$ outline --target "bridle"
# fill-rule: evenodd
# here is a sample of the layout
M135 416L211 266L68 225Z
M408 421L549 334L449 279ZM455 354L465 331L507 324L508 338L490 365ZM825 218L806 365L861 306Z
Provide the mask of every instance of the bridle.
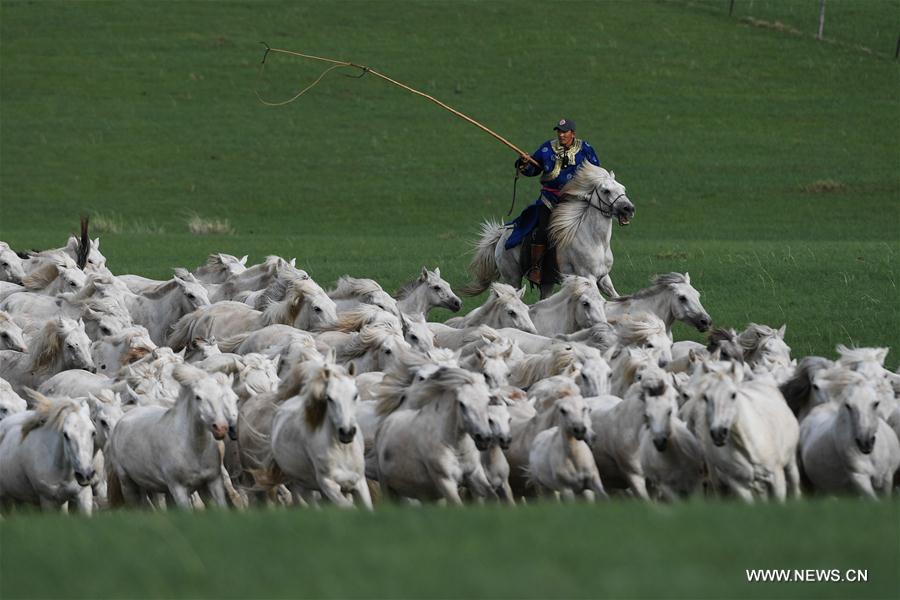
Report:
M619 194L616 198L611 201L604 201L599 192L600 186L598 186L593 189L591 193L586 196L582 199L587 205L588 207L596 209L606 218L612 218L616 203L624 196L627 196L624 192ZM595 196L598 201L597 205L592 204L592 200Z

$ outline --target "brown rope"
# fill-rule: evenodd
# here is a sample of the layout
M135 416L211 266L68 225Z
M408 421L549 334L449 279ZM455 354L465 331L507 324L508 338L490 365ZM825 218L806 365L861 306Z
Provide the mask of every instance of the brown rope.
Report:
M256 94L260 101L267 106L283 106L296 100L321 81L332 70L342 67L348 67L357 68L362 70L361 76L370 73L384 80L405 90L429 100L460 118L474 125L515 151L521 156L528 157L527 160L537 166L541 165L518 147L506 139L477 121L432 96L393 79L367 66L361 65L347 61L343 61L311 55L283 49L273 48L264 43L266 47L266 52L263 58L260 76L261 78L267 57L270 52L282 53L308 59L331 63L333 66L326 70L311 84L286 101L275 103L269 102L263 99L257 91Z

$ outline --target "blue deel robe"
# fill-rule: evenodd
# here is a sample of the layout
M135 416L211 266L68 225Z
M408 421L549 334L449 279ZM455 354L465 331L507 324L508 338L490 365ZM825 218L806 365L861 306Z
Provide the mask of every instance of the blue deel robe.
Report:
M585 141L576 139L568 150L562 148L557 140L549 140L540 146L531 156L541 167L528 163L523 175L529 177L540 175L542 184L541 193L536 202L525 208L517 218L506 225L515 225L514 231L505 244L505 248L510 249L520 244L524 238L532 232L538 223L539 207L545 199L555 206L559 201L559 191L573 177L576 170L585 160L599 167L600 163L593 148ZM562 166L564 156L568 156L568 166Z

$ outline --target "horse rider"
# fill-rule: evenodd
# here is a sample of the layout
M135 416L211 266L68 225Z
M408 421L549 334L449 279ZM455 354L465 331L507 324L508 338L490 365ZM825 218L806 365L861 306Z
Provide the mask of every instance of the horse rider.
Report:
M541 175L541 194L535 203L539 212L538 222L533 234L531 253L532 266L526 277L536 285L540 285L541 281L542 266L552 270L552 265L543 265L547 244L547 230L552 210L560 201L560 191L572 178L577 168L586 160L595 165L601 166L594 150L586 141L576 138L576 129L575 122L569 119L562 119L555 125L556 139L545 142L530 156L539 166L529 161L529 155L523 154L516 162L516 167L522 175L529 177Z

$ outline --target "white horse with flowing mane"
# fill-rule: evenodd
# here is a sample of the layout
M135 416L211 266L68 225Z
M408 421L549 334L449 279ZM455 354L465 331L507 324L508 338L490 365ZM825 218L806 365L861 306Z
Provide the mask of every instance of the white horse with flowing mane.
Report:
M461 300L453 292L448 282L441 278L440 269L436 267L432 272L423 266L420 276L400 288L395 294L398 307L404 314L421 314L427 317L428 312L433 308L444 308L453 312L458 312L461 307Z
M700 302L700 293L691 286L689 273L683 274L673 272L652 277L650 286L631 295L613 298L605 306L607 317L610 321L623 314L630 313L653 313L664 322L668 333L671 335L671 327L676 320L681 321L703 332L709 329L712 322L711 318Z
M448 319L444 324L449 327L463 329L479 325L486 325L497 328L512 327L531 333L537 333L529 314L529 308L522 300L526 290L525 286L517 290L511 286L500 283L490 283L491 291L486 301L480 307L476 308L464 316Z
M93 464L95 431L87 404L66 398L52 399L31 391L35 409L14 415L0 422L0 506L5 507L13 503L39 505L45 510L57 509L70 501L74 501L82 513L90 515L93 507L91 484L96 475Z
M800 425L800 457L804 472L815 488L827 493L852 491L871 498L891 495L894 476L900 466L900 443L888 424L878 415L879 397L875 382L862 373L837 366L816 376L816 386L827 398L826 402L813 408Z
M30 354L8 350L0 350L0 377L7 380L18 393L23 393L25 387L37 388L44 380L62 371L69 369L78 369L93 370L94 365L90 352L91 343L85 332L83 322L60 317L46 323L42 330L29 340Z
M624 186L616 181L614 173L584 161L571 180L562 188L560 204L553 209L548 232L550 244L556 248L559 273L582 276L597 282L601 291L610 298L618 296L609 275L613 265L613 256L610 243L612 232L612 218L617 219L620 225L627 225L635 214L635 207L626 195ZM475 255L469 267L472 280L462 291L466 295L474 296L484 291L492 281L500 279L513 286L519 286L526 270L520 262L520 247L506 249L505 245L514 228L492 221L482 223L482 235L475 245ZM546 298L552 292L553 284L541 284L541 297Z
M27 345L23 335L23 330L12 318L6 311L0 311L0 350L10 350L20 352L27 352Z
M446 499L448 503L461 504L459 487L467 483L471 469L479 470L485 487L489 489L477 451L474 452L474 465L470 461L474 450L487 450L493 438L488 416L490 393L482 377L457 367L440 366L417 386L410 389L406 402L399 404L392 398L388 403L387 412L383 414L375 436L375 451L379 483L386 497L406 497L424 500Z
M362 429L357 426L355 413L358 397L355 383L343 367L335 364L330 354L324 362L310 361L302 366L303 382L298 395L288 400L275 410L271 432L271 450L274 463L282 476L307 503L314 503L312 493L317 491L334 504L341 507L350 507L354 504L346 495L351 495L368 510L373 507L365 476L364 442Z
M0 282L10 282L18 285L26 275L22 259L9 246L6 242L0 242Z
M225 507L227 502L223 477L222 458L217 441L223 440L227 434L235 440L237 415L237 396L232 390L232 377L219 373L212 375L188 364L178 364L173 371L173 376L180 385L180 393L173 407L145 406L132 409L121 419L113 430L108 444L107 469L110 504L114 505L126 501L132 506L146 502L148 493L167 493L179 508L192 509L191 494L197 490L205 500L212 500L217 506Z
M372 305L399 318L400 312L396 300L384 291L380 284L376 280L365 278L357 278L346 275L337 280L335 289L327 291L328 295L336 302L338 313L353 308L361 304Z
M563 275L560 290L547 298L530 306L529 313L538 334L550 337L560 334L571 334L591 327L596 324L607 322L604 307L604 301L594 280L574 275Z

